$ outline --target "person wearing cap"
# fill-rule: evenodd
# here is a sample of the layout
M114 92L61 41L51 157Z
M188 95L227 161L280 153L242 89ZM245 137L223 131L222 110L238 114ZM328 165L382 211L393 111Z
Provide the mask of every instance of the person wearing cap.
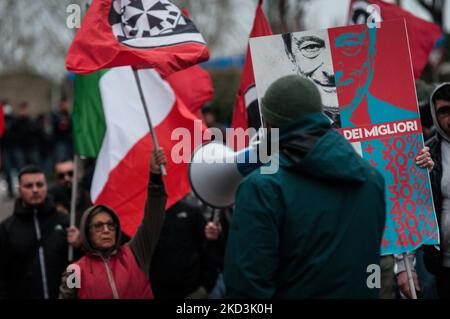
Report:
M81 243L87 255L68 267L67 271L63 275L60 290L60 299L154 299L149 279L150 267L154 250L157 244L165 216L165 208L167 197L161 177L161 166L167 162L162 149L153 152L150 162L150 175L147 201L145 208L143 220L136 233L129 243L120 246L120 237L121 231L119 218L112 208L102 205L97 205L90 208L83 214L80 226L79 237L75 232L69 233L68 243Z
M268 128L279 128L279 152L272 154L272 161L279 161L279 170L272 174L262 174L262 167L254 171L243 179L237 191L235 211L232 220L226 249L224 277L229 298L378 298L379 289L375 286L368 285L368 266L380 264L380 245L385 223L385 182L380 173L359 156L342 135L332 128L329 120L323 113L321 97L317 87L308 79L298 75L290 75L279 79L271 84L262 100L261 111Z

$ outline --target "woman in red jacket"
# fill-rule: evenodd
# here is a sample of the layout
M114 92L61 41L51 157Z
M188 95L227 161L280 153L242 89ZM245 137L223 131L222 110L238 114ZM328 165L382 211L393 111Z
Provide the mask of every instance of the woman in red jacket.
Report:
M152 299L153 295L148 277L153 253L157 243L165 215L165 206L167 197L162 180L160 166L166 163L166 158L161 148L152 154L150 165L150 178L148 188L148 195L143 220L136 233L129 243L120 246L120 222L115 212L109 207L102 205L93 206L83 214L78 238L72 238L77 236L76 231L69 232L69 241L80 241L87 254L70 266L68 271L63 274L62 283L60 289L60 298L69 299L73 298L86 299Z

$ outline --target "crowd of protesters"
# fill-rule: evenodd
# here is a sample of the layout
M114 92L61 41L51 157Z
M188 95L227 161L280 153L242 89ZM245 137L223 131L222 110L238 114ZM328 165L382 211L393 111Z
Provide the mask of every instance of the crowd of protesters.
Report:
M1 145L1 152L2 174L7 184L7 194L10 199L14 197L14 187L18 172L26 165L31 164L37 165L43 169L46 174L51 173L55 163L65 159L71 159L73 155L71 122L70 111L70 102L66 99L61 99L56 109L48 113L39 113L35 119L30 115L30 106L28 102L22 102L16 105L12 105L7 99L2 101L5 123L4 136L0 139Z
M69 104L67 100L61 100L57 110L31 118L28 103L21 103L14 107L6 99L2 103L5 115L5 133L2 139L3 175L8 184L8 196L15 199L12 215L0 224L0 298L19 298L46 299L59 298L196 298L221 298L225 296L222 280L218 280L223 257L223 245L217 249L216 238L208 242L207 221L220 214L202 204L193 194L189 194L164 213L165 217L155 225L155 215L166 205L154 200L159 197L165 202L165 192L159 176L159 165L153 166L149 182L150 206L146 210L142 228L132 239L121 231L120 224L115 212L106 207L92 205L89 194L94 165L86 160L83 171L75 177ZM82 285L88 286L81 290L71 290L66 284L70 273L66 271L69 264L68 246L73 246L75 262L83 269L89 269L100 260L108 260L116 287L112 290L98 284L86 285L83 277ZM75 210L75 227L69 227L69 214L71 207L72 185L75 178L79 184ZM150 278L153 286L143 284L141 291L125 289L127 285L145 282L144 277ZM93 279L109 278L107 272L94 269ZM117 258L122 262L128 260L124 269L115 267ZM108 248L103 247L101 236L109 236ZM18 185L16 194L14 178ZM166 160L159 158L159 163ZM101 222L105 227L98 227Z
M288 160L276 176L264 177L255 172L239 186L235 209L209 209L191 193L165 211L166 192L160 176L160 165L167 161L162 150L152 152L148 191L149 204L145 209L143 221L134 237L130 238L121 232L120 222L115 212L106 206L92 206L89 195L91 173L88 169L83 176L74 176L69 101L61 100L57 110L32 120L27 102L12 106L4 100L5 132L2 138L2 173L8 184L8 195L16 198L13 215L0 223L0 298L226 298L299 298L304 297L411 298L402 256L395 255L384 269L381 291L367 289L365 276L359 266L380 262L379 247L385 219L384 186L380 175L356 155L348 143L333 130L322 113L320 97L311 84L294 75L277 81L267 92L262 112L270 127L289 127L282 144L282 153ZM450 153L447 149L450 118L450 84L434 86L418 82L417 87L423 132L429 146L417 160L417 165L430 168L436 213L440 222L441 250L428 246L410 254L416 288L422 298L449 298L450 283L448 253L448 173ZM75 227L69 227L71 189L74 177L79 181ZM296 195L309 190L308 208L318 212L299 220L297 214L305 205ZM69 246L73 247L75 263L84 275L71 278L73 274L67 269ZM293 114L291 109L281 109L276 102L281 94L294 105L305 105ZM210 106L203 111L209 127L218 125ZM319 191L332 193L335 202L326 204L320 201ZM304 155L321 151L321 157L306 163ZM313 129L307 140L298 140L305 128ZM364 232L364 241L354 241L354 233ZM50 174L57 178L50 188L47 183ZM13 178L18 178L18 192L15 196ZM300 100L298 94L288 94L300 90L306 91ZM319 140L324 150L312 148ZM348 214L353 211L365 211L363 215ZM334 165L340 166L339 170L328 169ZM337 237L342 245L332 244ZM338 181L339 187L333 187L332 181Z

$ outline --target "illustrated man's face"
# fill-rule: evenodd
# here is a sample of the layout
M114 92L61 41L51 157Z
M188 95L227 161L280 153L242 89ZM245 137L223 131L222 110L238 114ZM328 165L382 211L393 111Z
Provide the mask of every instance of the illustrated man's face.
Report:
M117 225L109 214L105 212L102 212L95 215L90 222L89 227L90 241L94 248L101 250L107 250L111 248L115 245Z
M324 106L338 108L338 103L336 93L336 87L331 54L327 32L323 31L312 32L291 33L291 42L292 54L288 54L298 74L309 77L317 86L321 95Z
M450 136L450 101L444 100L436 100L435 104L436 112L436 116L439 124L442 130L449 136Z
M334 57L336 72L336 85L339 95L339 100L341 107L351 106L355 106L359 104L367 91L370 84L373 71L374 53L374 48L371 47L371 40L368 32L362 32L360 33L346 33L339 36L334 40Z
M47 194L47 185L44 173L31 173L22 175L19 181L19 193L25 206L35 206L43 204L46 198Z
M68 188L72 186L73 175L74 171L74 165L73 161L67 161L65 162L61 162L56 164L55 167L55 171L58 182L59 185L64 187L68 187Z

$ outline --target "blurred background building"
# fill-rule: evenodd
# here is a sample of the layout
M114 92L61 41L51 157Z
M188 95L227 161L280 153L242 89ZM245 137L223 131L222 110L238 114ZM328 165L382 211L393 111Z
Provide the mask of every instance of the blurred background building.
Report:
M76 30L66 27L66 21L69 16L67 9L70 4L76 4L84 9L89 0L0 0L0 92L0 99L7 98L13 106L25 100L29 102L32 116L55 109L61 96L71 98L71 83L73 76L66 71L64 65L65 55ZM252 23L257 0L173 0L177 5L187 9L199 29L207 40L211 53L211 60L203 65L211 73L215 89L214 105L220 121L229 122L238 85L249 33ZM280 33L313 29L327 28L346 24L349 0L267 0L264 4L265 11L274 33ZM446 0L398 0L394 2L420 17L441 25L448 34L450 27L450 6ZM423 74L423 79L427 82L450 80L449 44L444 42L444 58L429 64Z

